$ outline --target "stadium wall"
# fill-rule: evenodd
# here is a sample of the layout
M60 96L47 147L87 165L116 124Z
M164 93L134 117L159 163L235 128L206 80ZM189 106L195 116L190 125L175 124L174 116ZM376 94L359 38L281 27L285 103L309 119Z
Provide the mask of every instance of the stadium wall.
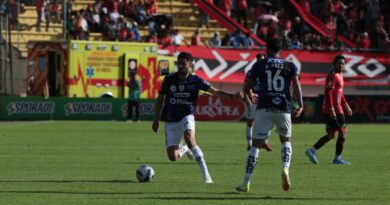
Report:
M15 120L127 120L128 113L126 99L97 98L77 98L55 97L46 98L40 97L27 97L3 96L0 100L0 120L6 121ZM198 100L197 105L196 116L197 120L208 121L233 121L244 120L247 109L243 102L229 99L221 99L215 96L207 95L201 95ZM390 122L390 96L373 96L361 95L359 96L346 96L347 99L354 113L353 117L349 118L347 122L356 122L360 123L367 122ZM303 115L298 119L293 119L294 122L307 122L311 123L322 122L322 117L321 108L323 96L318 97L305 97ZM140 110L141 120L153 120L153 107L155 102L154 98L141 100ZM293 106L297 105L293 101Z

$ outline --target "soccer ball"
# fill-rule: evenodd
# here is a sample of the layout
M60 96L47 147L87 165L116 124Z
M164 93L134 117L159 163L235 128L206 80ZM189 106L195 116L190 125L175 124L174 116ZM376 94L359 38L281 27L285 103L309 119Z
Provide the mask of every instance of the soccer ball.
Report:
M139 182L149 182L153 181L155 173L152 167L148 165L141 165L136 171L136 176Z

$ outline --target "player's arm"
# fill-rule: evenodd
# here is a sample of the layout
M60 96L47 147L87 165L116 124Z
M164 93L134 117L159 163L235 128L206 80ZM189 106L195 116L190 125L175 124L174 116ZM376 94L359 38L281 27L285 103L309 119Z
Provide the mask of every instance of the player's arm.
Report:
M228 93L222 90L219 90L211 86L207 91L207 92L220 97L227 99L242 99L242 96L240 92L238 92L235 94Z
M251 105L254 99L253 98L253 93L251 88L253 87L254 83L254 82L249 79L246 79L243 86L244 101L249 105Z
M332 92L334 89L334 81L335 83L334 75L328 75L326 80L325 95L325 100L326 102L329 106L330 112L330 116L334 118L336 117L335 108L334 110L334 105L333 101Z
M293 85L294 95L298 103L298 108L293 111L293 115L296 117L299 117L301 114L303 110L303 106L302 91L301 86L299 81L299 77L298 75L294 75L292 79Z
M342 95L341 102L345 111L346 111L347 115L352 116L353 112L348 103L346 100L344 95Z
M159 94L156 101L154 108L154 117L152 126L152 130L155 132L157 132L159 128L159 119L162 106L165 95L161 94Z

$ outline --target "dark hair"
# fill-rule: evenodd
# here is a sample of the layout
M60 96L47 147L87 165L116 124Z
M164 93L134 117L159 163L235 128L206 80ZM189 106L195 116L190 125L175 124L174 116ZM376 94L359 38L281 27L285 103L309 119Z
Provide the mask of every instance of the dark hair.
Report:
M182 52L178 55L178 59L183 59L189 61L193 61L193 58L191 54L186 52Z
M337 61L342 59L342 60L346 61L345 57L342 55L338 55L334 57L333 63L334 65Z
M259 60L263 59L267 56L266 55L262 53L259 53L256 55L256 59Z
M281 51L282 47L282 41L278 38L272 38L268 40L267 41L267 47L270 51L274 52L278 52Z

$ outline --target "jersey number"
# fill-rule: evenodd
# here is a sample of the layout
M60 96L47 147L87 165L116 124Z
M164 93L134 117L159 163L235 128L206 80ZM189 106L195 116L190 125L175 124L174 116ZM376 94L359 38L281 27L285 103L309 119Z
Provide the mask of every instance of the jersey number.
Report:
M272 76L272 71L270 70L265 70L265 71L267 75L267 83L268 91L272 91L272 90L280 92L284 90L285 82L283 77L281 75L280 77L281 70L277 70L274 76Z

